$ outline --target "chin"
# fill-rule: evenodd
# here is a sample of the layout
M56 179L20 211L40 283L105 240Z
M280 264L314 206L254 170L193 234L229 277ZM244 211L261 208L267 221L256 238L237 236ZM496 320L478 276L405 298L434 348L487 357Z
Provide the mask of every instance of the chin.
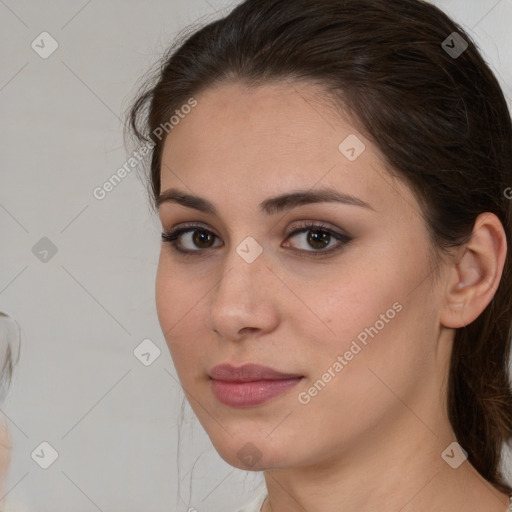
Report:
M221 458L230 465L239 469L247 471L261 471L272 468L279 467L287 467L287 457L281 453L280 448L272 445L269 439L261 438L257 438L257 435L253 436L244 434L239 437L235 436L223 439L222 441L216 442L211 438L213 446ZM251 436L253 440L250 440Z

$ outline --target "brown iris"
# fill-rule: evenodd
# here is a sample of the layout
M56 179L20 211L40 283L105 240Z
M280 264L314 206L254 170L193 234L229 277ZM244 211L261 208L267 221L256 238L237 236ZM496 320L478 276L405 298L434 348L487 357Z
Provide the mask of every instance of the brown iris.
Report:
M196 230L193 234L193 243L198 247L203 248L207 248L211 246L214 240L214 235L206 231ZM212 242L209 245L208 242ZM206 245L201 245L203 244L208 244Z
M327 246L330 240L331 235L325 231L317 230L310 230L308 237L308 242L313 248L317 249L321 249Z

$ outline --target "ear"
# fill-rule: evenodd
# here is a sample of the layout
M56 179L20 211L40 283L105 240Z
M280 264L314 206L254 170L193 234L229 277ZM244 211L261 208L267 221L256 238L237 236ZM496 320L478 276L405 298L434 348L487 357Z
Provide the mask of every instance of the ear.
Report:
M463 246L459 248L458 255L448 269L447 274L448 281L446 290L445 303L440 316L441 324L449 328L457 328L465 326L474 321L483 311L491 301L500 283L507 252L507 241L503 226L497 216L488 212L479 215L475 221L471 239Z

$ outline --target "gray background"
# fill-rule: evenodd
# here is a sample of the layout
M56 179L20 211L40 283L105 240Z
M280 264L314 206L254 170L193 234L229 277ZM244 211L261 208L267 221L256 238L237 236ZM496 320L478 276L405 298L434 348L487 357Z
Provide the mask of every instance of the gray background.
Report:
M145 187L134 170L101 201L93 197L93 189L108 180L126 161L120 117L130 103L140 79L181 29L196 20L207 21L222 15L237 1L201 0L105 1L91 0L0 0L0 135L1 145L0 230L3 242L0 270L0 308L13 316L21 327L21 356L11 391L3 406L13 439L13 459L6 487L8 510L67 512L104 511L184 511L193 506L198 512L226 512L249 500L262 488L262 474L233 469L218 456L186 403L179 454L177 421L183 398L155 312L154 283L160 241L159 220L150 214ZM468 29L495 70L510 101L512 94L512 0L447 0L434 2ZM47 469L42 469L31 455L45 440L58 452L58 459ZM135 357L133 350L147 338L162 352L148 367ZM46 31L59 43L56 51L44 60L31 46ZM50 48L50 39L45 39L45 52Z

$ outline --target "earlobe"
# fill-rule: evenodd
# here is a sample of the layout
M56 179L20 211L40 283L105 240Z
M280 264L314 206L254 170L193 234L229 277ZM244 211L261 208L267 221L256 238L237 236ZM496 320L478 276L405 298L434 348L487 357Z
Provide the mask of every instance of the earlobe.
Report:
M442 324L446 327L453 328L458 328L467 326L471 322L467 320L467 304L468 304L466 300L462 300L461 302L452 302L447 305L447 311L443 313L441 320Z
M440 321L445 327L454 328L464 327L474 321L484 310L492 299L499 285L501 278L507 251L507 245L506 236L502 224L494 214L487 212L478 216L475 222L471 239L460 250L460 254L449 270L450 281L446 289L445 306L440 315Z

